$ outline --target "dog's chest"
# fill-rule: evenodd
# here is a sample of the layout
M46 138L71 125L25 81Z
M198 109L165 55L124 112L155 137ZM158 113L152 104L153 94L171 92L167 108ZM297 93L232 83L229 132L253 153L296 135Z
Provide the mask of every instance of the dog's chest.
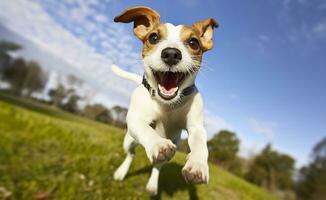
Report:
M186 117L187 113L182 110L177 110L175 111L164 114L166 115L163 118L163 123L164 123L166 127L177 127L184 128L185 126L186 121Z
M186 121L187 111L184 109L177 109L175 110L161 113L160 117L158 118L156 122L157 126L156 127L156 131L162 136L173 140L174 139L179 136L182 130L186 128Z

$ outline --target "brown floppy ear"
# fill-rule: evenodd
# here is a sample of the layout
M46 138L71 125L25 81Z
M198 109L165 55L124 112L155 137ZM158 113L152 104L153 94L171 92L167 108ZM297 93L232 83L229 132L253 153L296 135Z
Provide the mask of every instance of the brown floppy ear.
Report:
M201 42L203 47L203 51L205 51L209 50L213 48L213 29L218 27L219 26L217 22L212 18L210 18L208 19L194 23L192 26L197 32L199 34Z
M142 6L135 6L137 7L133 7L129 8L114 18L114 22L120 22L127 23L134 22L134 33L140 40L144 40L145 37L150 30L156 25L160 23L160 15L154 10L148 7Z

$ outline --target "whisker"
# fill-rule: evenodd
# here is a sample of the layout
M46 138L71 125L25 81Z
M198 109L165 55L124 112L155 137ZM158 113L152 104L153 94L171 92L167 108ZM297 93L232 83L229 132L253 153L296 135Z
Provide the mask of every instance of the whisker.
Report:
M207 68L208 69L212 72L215 70L204 62L202 65L203 68Z

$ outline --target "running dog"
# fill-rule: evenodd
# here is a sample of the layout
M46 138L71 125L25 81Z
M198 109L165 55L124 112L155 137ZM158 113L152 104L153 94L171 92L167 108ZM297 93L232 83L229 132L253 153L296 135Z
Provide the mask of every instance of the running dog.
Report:
M115 22L129 23L134 22L133 31L136 37L143 42L142 57L145 72L143 77L122 70L113 64L112 70L118 75L126 79L132 80L139 84L132 94L127 117L128 129L123 142L123 147L127 155L124 161L114 173L114 180L123 180L130 166L135 154L135 148L138 143L143 146L149 159L153 165L152 172L146 187L147 191L152 195L157 195L159 173L161 166L174 156L182 130L186 130L189 136L188 143L191 151L187 157L187 161L182 170L182 174L188 183L208 183L209 177L207 139L206 132L203 125L203 100L195 85L195 78L201 66L202 54L213 48L213 29L218 27L218 23L212 18L197 22L190 26L180 25L176 26L169 23L160 23L160 14L148 7L139 6L129 8L115 18Z

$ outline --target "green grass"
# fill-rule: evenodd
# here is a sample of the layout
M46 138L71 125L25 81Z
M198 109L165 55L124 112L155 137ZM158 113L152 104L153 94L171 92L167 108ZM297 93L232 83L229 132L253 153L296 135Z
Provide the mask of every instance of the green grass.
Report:
M0 188L12 192L11 199L41 199L42 192L49 199L74 199L78 200L87 199L150 199L145 191L145 187L151 168L150 164L142 148L138 146L135 159L125 180L121 182L113 181L112 176L114 171L122 161L124 157L122 147L123 131L106 125L71 115L53 108L24 100L8 98L0 94ZM195 186L186 184L181 174L182 167L185 162L185 154L177 153L171 162L163 167L160 177L160 190L157 199L214 199L229 200L244 199L271 200L276 198L262 189L252 185L215 166L210 165L210 184ZM0 189L0 200L3 194Z

